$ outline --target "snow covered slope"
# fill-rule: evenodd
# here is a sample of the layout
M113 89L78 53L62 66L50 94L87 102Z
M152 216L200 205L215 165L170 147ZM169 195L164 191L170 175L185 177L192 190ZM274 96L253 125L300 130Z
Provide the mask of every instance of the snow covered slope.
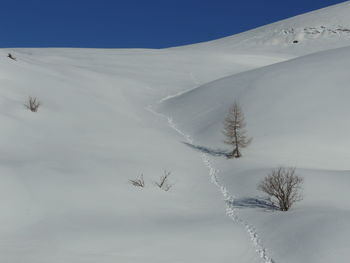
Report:
M348 32L307 35L300 36L298 44L289 42L297 37L296 32L303 28L338 24L345 28L349 23L349 2L277 23L236 36L200 45L200 48L211 49L218 42L221 50L228 50L250 52L250 47L255 49L252 53L284 52L298 56L294 59L225 77L197 87L160 103L157 110L171 117L181 131L196 139L188 146L194 150L212 155L214 167L220 171L218 175L228 190L236 196L232 203L240 217L256 226L264 240L264 244L271 250L270 254L276 262L344 262L348 261L347 250L349 245L350 227L350 207L345 200L349 200L350 195L346 188L350 183L350 166L348 162L350 155L350 124L346 121L350 111L348 82L349 83L350 52ZM280 165L297 167L297 173L305 178L304 193L304 200L288 213L273 212L257 202L262 196L256 189L256 185L273 168ZM229 161L219 156L228 148L223 143L223 121L234 100L238 100L243 107L246 118L248 132L253 138L253 144L243 153L244 157L239 160ZM279 34L283 28L295 28L291 38L286 34Z
M275 53L299 56L333 48L348 46L350 39L350 21L349 17L350 9L350 2L347 1L343 3L294 17L252 30L236 35L212 41L190 46L180 47L180 49L209 50L214 49L218 51L235 53L264 54Z
M254 138L254 142L248 151L250 157L265 163L267 159L274 164L283 163L289 163L311 168L340 169L349 169L348 160L350 156L348 140L350 132L350 122L344 121L350 110L350 105L348 99L350 95L348 70L350 58L350 48L347 47L309 55L285 62L234 75L212 82L191 90L163 103L161 110L176 119L179 125L192 134L196 134L197 140L210 146L224 146L222 142L222 124L228 110L234 100L238 100L243 106L249 126L250 135Z
M211 62L222 60L214 54L207 57L179 56L176 52L144 50L108 50L20 49L11 51L17 58L17 62L6 58L7 50L0 51L1 87L0 96L1 100L0 117L3 126L0 139L1 172L0 261L5 262L161 262L224 262L231 259L232 252L244 262L260 262L248 237L243 229L234 226L224 212L225 206L216 190L210 183L207 171L196 153L184 147L178 140L176 133L169 129L165 121L144 108L151 103L169 94L193 87L194 77L191 72L197 71L196 80L200 83L243 68L251 68L251 65L242 65L233 60L223 64L215 70L211 70ZM175 184L167 194L158 189L152 184L163 175L163 170L171 171L170 183ZM29 96L37 97L41 104L38 113L32 113L24 107ZM146 181L146 189L135 189L127 180L138 178L142 173ZM200 62L192 64L195 59Z
M276 262L347 262L350 208L344 201L350 199L346 187L350 183L348 143L349 126L346 121L349 110L347 80L350 51L349 18L350 6L346 3L227 38L197 45L162 50L26 49L0 50L0 118L2 126L0 140L0 261L14 263L109 262L237 262L241 263ZM298 172L305 177L305 200L288 213L268 211L254 205L257 183L273 166L280 165L298 165ZM230 161L217 156L223 146L221 133L222 121L229 106L236 97L243 105L253 143L240 161ZM175 185L167 193L153 186L165 171L171 171L170 182ZM24 106L29 96L37 97L41 103L38 113L29 112ZM128 180L138 178L142 173L146 181L145 190L130 186ZM17 62L7 58L8 51L17 57ZM311 27L324 32L314 34L308 33Z
M220 176L230 191L236 195L240 207L251 208L239 213L248 221L253 222L264 233L265 241L273 250L276 262L341 262L346 260L350 233L350 207L346 201L350 198L349 192L345 189L350 183L349 161L350 155L350 125L346 120L350 110L348 81L349 83L350 48L348 47L314 54L215 81L163 102L159 110L172 117L180 129L196 138L193 148L201 149L213 154L228 147L223 146L222 123L230 106L236 99L244 106L249 133L253 138L253 143L244 153L244 158L236 161L229 161L218 157L214 165L221 170ZM305 200L297 206L296 210L286 213L269 213L249 202L259 194L255 189L257 184L270 169L280 165L297 166L299 174L305 177Z

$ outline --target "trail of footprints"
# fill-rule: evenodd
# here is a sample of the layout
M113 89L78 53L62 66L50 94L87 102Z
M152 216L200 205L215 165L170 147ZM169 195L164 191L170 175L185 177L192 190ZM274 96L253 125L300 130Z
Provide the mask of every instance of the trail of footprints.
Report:
M203 162L208 169L211 181L218 189L223 196L226 206L226 215L230 218L235 222L243 226L246 230L249 235L255 249L258 254L264 263L276 263L268 254L267 250L263 245L259 236L254 226L249 224L238 216L237 211L232 205L235 198L234 196L230 195L228 191L225 186L221 184L217 176L220 170L215 169L211 163L208 155L202 152L201 157ZM177 127L171 118L153 111L149 106L148 110L160 116L167 118L168 124L170 127L180 134L185 138L187 142L192 144L194 143L193 139L178 128Z
M204 165L208 168L211 182L215 185L223 196L226 206L226 215L230 218L235 222L243 226L246 230L249 235L255 249L255 250L264 263L276 263L268 254L267 250L263 245L255 227L249 224L238 216L237 211L232 205L235 198L234 196L230 195L228 191L224 185L219 181L218 176L219 170L215 169L212 164L208 155L202 152L201 157ZM191 136L186 134L178 128L171 118L154 110L153 109L152 104L145 109L156 115L167 119L168 125L174 130L185 138L186 142L194 145L194 141Z

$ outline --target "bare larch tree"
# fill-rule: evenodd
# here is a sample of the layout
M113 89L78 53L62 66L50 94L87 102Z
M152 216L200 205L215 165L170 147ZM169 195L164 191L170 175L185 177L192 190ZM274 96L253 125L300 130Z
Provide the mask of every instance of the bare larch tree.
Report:
M224 126L223 133L226 137L224 141L225 143L233 146L234 148L232 152L227 156L230 158L238 158L242 156L240 149L246 147L250 144L252 139L247 137L245 128L246 126L244 115L242 110L238 102L234 102L234 103L229 110L229 112L224 122Z
M299 176L295 175L295 168L293 167L285 168L280 166L279 168L272 170L270 174L263 179L258 186L258 190L260 190L266 193L273 198L277 199L279 206L282 211L288 211L293 204L298 201L302 200L301 189L301 185L303 182L303 178Z

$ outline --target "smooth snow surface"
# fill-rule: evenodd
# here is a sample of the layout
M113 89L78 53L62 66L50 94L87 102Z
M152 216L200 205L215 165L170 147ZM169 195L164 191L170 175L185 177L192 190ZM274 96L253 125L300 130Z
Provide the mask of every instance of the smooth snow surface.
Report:
M27 49L0 49L0 116L1 120L0 153L0 262L21 263L36 263L187 262L287 263L308 262L312 263L347 262L350 231L350 211L348 187L350 183L349 144L350 125L347 120L350 110L348 80L350 64L350 2L345 3L266 26L235 36L196 45L161 50ZM305 178L304 199L288 212L279 212L267 205L262 194L256 190L256 185L270 170L279 165L297 166L297 173ZM242 105L253 141L240 160L228 160L223 156L229 148L223 144L222 122L230 106L236 98ZM170 182L173 186L167 193L153 185L165 171L171 171ZM38 98L42 104L35 114L24 108L29 96ZM144 189L133 187L128 180L138 178L142 173L147 184ZM7 58L8 51L18 58L16 62Z

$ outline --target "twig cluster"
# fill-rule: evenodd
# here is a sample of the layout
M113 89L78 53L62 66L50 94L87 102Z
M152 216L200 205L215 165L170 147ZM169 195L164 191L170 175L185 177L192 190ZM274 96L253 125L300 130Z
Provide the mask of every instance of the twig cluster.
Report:
M159 181L154 182L154 185L158 187L160 189L167 192L168 191L172 188L173 184L170 184L169 179L170 174L171 176L171 172L164 170L164 175L160 177ZM145 183L144 178L142 173L141 176L142 177L130 180L129 179L129 183L134 186L137 187L145 188Z
M171 174L171 172L164 170L164 175L160 177L160 178L159 182L155 182L155 185L161 189L165 191L169 191L173 185L169 183L169 177Z
M129 181L133 186L138 187L144 188L145 186L144 177L143 179L143 174L141 174L141 177L136 179L130 180Z
M41 105L40 101L38 101L36 97L32 98L34 97L29 97L28 102L29 103L23 105L28 109L33 112L37 112L40 105Z

